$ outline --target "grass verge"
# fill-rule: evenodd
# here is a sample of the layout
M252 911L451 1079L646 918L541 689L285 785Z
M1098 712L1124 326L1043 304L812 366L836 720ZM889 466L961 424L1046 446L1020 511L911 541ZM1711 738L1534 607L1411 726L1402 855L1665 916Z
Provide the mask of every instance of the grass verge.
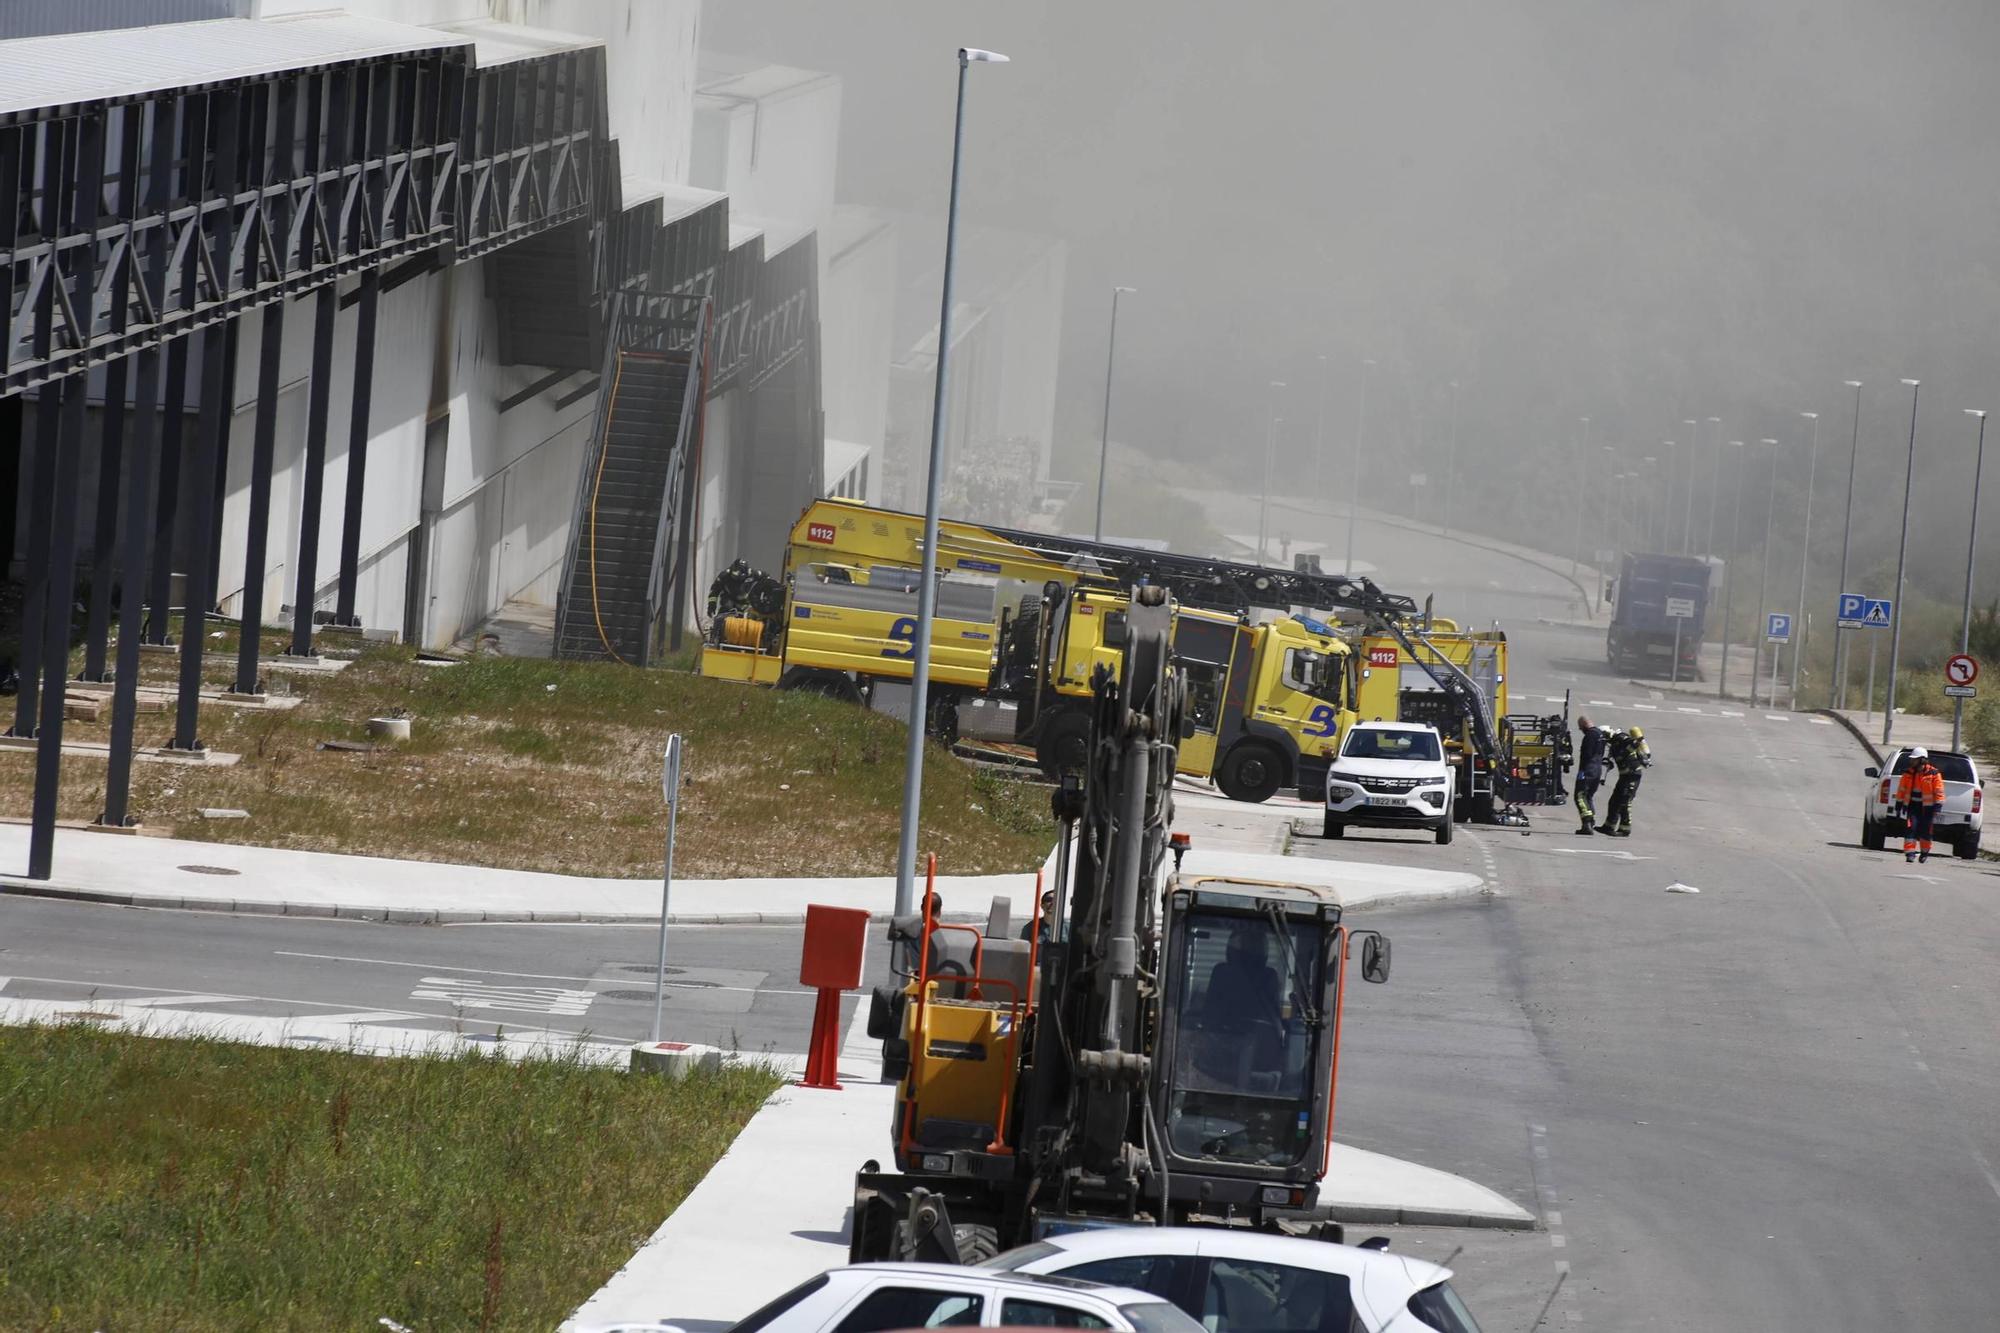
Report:
M322 1329L374 1327L384 1315L417 1330L553 1327L601 1285L692 1189L779 1082L766 1071L739 1067L673 1084L561 1059L509 1064L483 1055L397 1059L105 1033L81 1024L0 1030L0 1267L0 1328Z
M204 704L200 735L212 749L243 755L235 767L197 769L142 763L134 766L132 810L148 824L184 838L603 876L640 877L658 872L665 827L658 768L665 735L678 730L686 742L686 786L678 824L677 873L693 877L885 875L893 868L902 787L904 727L898 722L834 700L735 685L680 672L522 658L478 657L453 666L421 666L405 648L375 648L335 676L271 675L268 688L302 696L295 710L262 712ZM1055 835L1044 789L993 777L936 747L927 761L920 851L936 851L945 874L995 873L1031 869L1044 857ZM66 757L59 817L89 821L101 812L105 765L100 758ZM413 714L412 741L367 752L321 749L323 741L363 741L366 719L396 709ZM0 752L0 814L28 814L34 767L29 752ZM170 714L145 713L137 720L141 745L161 745L173 733ZM108 720L68 725L65 739L106 740ZM171 681L171 660L147 659L147 683ZM248 820L204 820L200 809L248 810ZM226 681L229 661L210 655L210 672Z

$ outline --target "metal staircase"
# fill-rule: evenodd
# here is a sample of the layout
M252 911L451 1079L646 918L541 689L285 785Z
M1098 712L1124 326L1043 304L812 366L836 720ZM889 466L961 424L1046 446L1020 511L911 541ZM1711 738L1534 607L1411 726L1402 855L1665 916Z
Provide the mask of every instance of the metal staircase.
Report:
M612 297L596 422L580 476L555 623L554 657L566 660L613 660L636 666L649 666L663 654L675 608L684 602L710 325L710 306L706 298L627 290Z

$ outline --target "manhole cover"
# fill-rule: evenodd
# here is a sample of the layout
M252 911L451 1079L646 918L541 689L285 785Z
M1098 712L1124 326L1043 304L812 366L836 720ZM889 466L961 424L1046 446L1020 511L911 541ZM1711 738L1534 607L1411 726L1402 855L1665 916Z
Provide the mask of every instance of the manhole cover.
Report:
M653 990L614 989L597 992L599 997L616 1000L639 1001L651 1001L656 997ZM712 987L716 983L702 982L679 982L676 987Z
M183 865L176 868L182 871L190 873L219 876L233 876L241 874L239 870L232 868L208 865Z

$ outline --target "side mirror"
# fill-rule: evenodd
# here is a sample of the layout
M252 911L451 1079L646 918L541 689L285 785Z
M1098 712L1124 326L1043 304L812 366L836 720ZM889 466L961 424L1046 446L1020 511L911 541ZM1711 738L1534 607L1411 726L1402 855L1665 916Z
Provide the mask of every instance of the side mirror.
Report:
M1864 769L1865 776L1872 778L1876 778L1880 776L1879 769L1874 766L1870 766Z
M1391 946L1388 938L1377 931L1357 932L1361 935L1362 951L1361 966L1364 980L1377 984L1386 982L1390 976L1391 956Z

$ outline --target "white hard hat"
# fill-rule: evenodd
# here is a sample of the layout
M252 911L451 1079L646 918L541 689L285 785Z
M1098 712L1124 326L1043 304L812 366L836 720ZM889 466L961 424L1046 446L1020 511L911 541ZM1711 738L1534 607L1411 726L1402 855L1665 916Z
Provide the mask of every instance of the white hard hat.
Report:
M1910 753L1910 758L1915 759L1928 759L1928 752L1925 747L1919 746L1913 748Z

